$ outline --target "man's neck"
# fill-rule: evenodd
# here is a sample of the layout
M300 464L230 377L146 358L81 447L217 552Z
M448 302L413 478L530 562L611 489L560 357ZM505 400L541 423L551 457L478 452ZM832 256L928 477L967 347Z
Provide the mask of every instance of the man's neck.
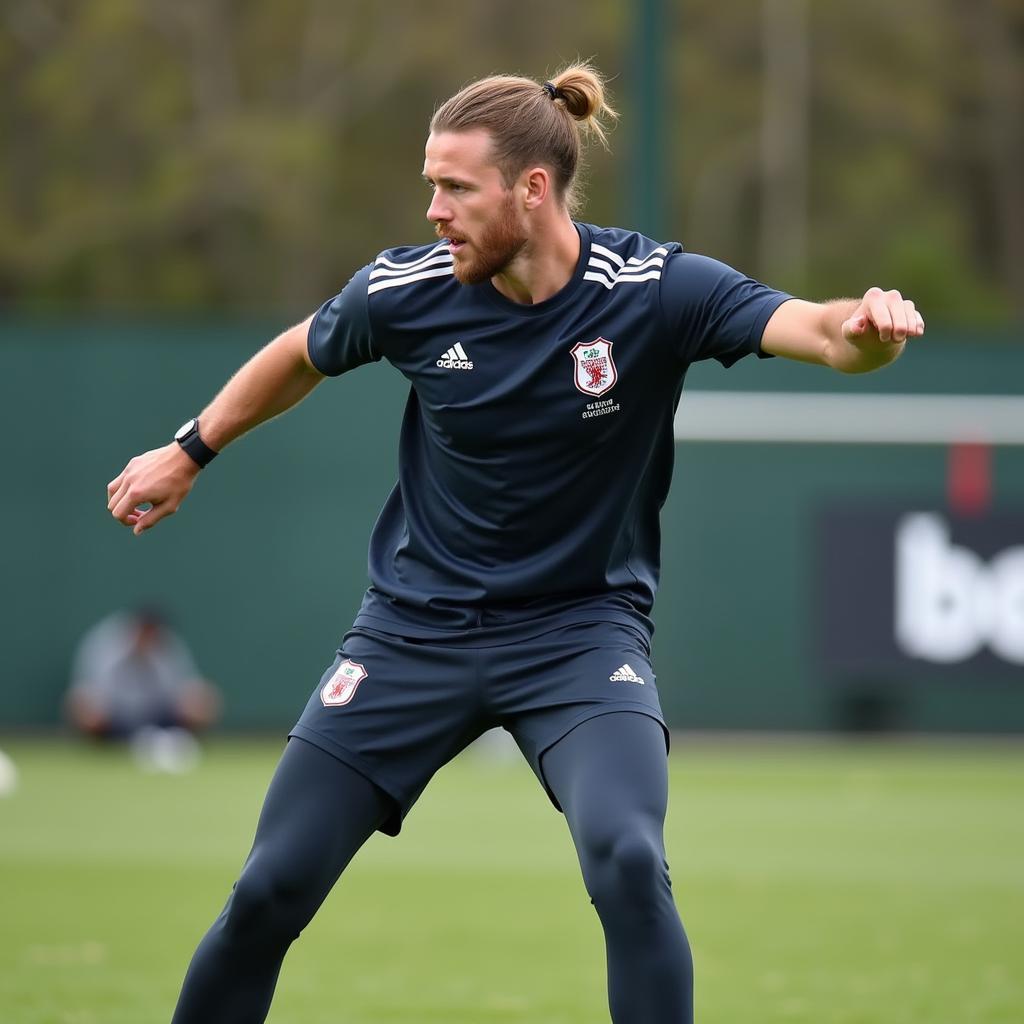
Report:
M578 231L568 214L562 214L549 228L537 231L504 271L490 279L496 290L511 301L522 304L536 304L552 297L568 284L575 273L580 256L581 245Z

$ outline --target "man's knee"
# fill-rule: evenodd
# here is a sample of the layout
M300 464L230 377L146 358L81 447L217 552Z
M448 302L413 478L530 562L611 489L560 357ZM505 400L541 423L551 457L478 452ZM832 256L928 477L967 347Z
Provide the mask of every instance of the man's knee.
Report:
M657 838L642 832L624 831L612 839L605 841L590 849L584 863L584 875L590 895L599 911L604 907L623 907L635 912L648 911L661 905L670 888L668 873L661 844Z
M255 862L249 862L235 885L224 912L223 923L225 933L235 939L260 937L265 940L293 941L306 923L301 914L301 902L296 888Z

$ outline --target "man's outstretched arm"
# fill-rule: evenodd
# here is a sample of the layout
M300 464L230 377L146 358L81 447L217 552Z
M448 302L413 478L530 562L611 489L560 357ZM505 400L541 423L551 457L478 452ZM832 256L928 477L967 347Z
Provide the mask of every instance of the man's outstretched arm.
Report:
M203 441L216 452L261 423L288 410L309 394L324 377L310 361L306 344L312 316L280 335L261 350L234 375L199 417ZM140 534L176 511L191 489L200 467L175 440L167 445L132 458L125 468L108 486L108 508L115 519ZM145 503L153 506L143 511L138 508Z
M771 316L762 336L762 350L775 355L827 366L846 373L863 373L879 368L895 360L903 350L906 340L923 335L925 327L923 319L911 301L904 299L899 292L870 288L860 300L843 299L821 304L795 299L784 302Z

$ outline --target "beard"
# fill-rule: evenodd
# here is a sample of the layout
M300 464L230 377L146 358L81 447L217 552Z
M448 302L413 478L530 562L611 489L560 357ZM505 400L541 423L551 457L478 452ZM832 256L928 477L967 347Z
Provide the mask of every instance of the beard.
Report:
M484 229L479 241L470 245L473 254L467 256L455 255L453 271L455 278L462 284L470 285L482 283L503 272L522 250L528 240L516 218L512 198L508 196L493 220ZM438 227L438 234L443 236L443 231Z

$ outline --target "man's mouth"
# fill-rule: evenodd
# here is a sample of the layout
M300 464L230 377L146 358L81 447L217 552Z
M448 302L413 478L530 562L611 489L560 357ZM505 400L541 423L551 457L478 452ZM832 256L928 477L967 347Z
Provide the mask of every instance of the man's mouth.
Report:
M465 239L451 236L445 236L445 241L447 242L450 249L453 253L460 251L466 243Z

